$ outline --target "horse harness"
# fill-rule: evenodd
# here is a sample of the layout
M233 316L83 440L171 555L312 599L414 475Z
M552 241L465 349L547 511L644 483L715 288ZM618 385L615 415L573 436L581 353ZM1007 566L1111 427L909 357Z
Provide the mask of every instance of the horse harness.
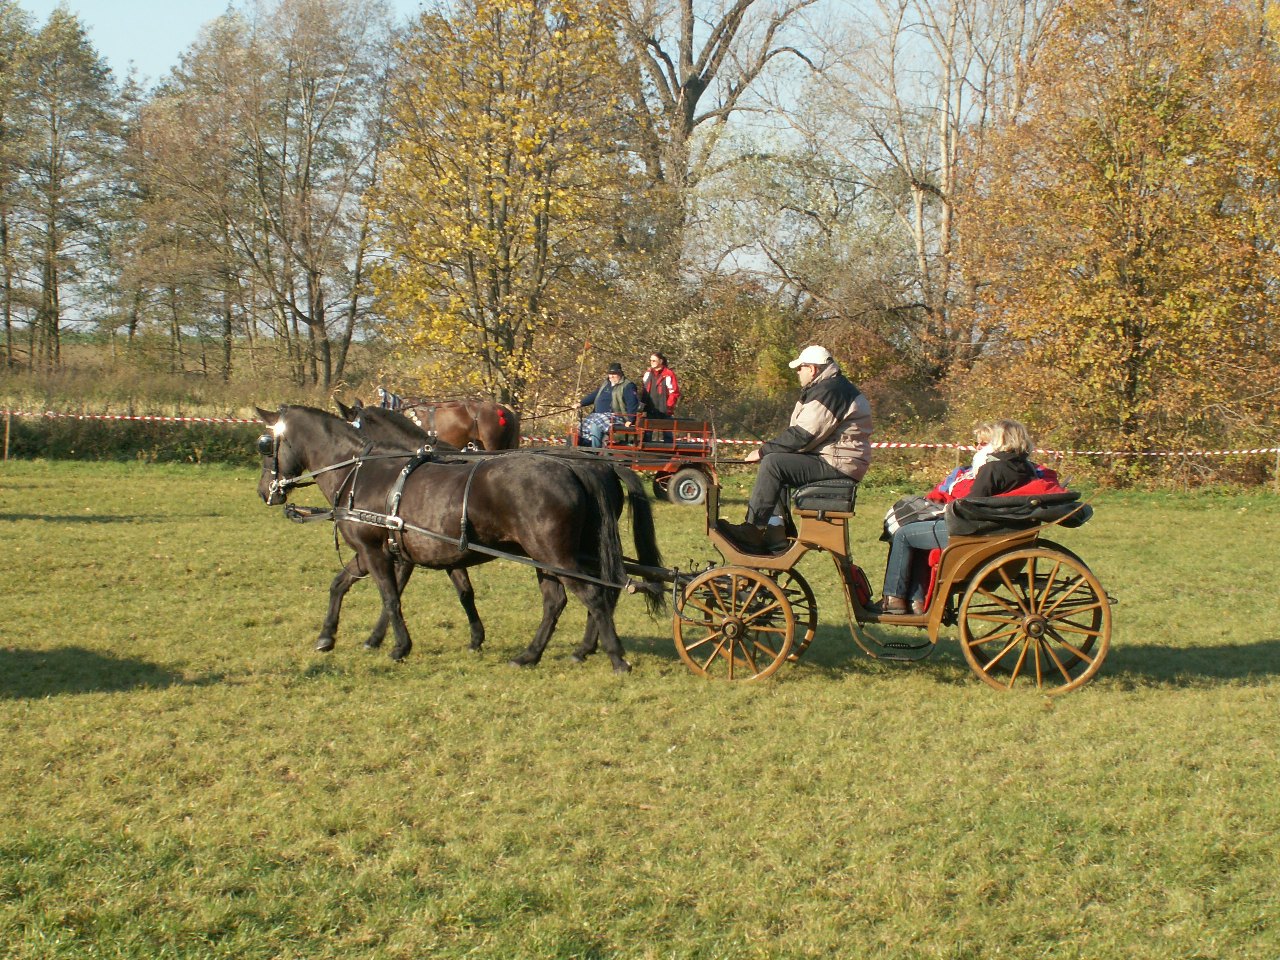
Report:
M373 443L366 444L359 456L283 481L276 481L279 441L276 437L272 487L284 490L313 483L316 475L354 464L354 468L340 486L339 491L350 482L344 506L335 506L329 510L320 510L286 504L285 515L298 523L329 519L334 522L335 545L337 538L337 522L345 522L373 526L388 530L388 549L397 563L405 560L401 536L405 529L447 543L464 552L471 551L532 566L547 573L586 581L609 588L624 589L627 584L608 581L583 573L540 563L528 557L473 543L468 539L468 507L475 474L482 461L490 459L497 454L474 456L468 472L462 498L459 534L457 538L413 524L398 515L405 485L410 475L426 462L442 462L431 445L424 445L411 454L388 494L385 513L353 507L359 467L369 459L400 459L407 454L369 456ZM259 451L265 439L265 435L259 439Z

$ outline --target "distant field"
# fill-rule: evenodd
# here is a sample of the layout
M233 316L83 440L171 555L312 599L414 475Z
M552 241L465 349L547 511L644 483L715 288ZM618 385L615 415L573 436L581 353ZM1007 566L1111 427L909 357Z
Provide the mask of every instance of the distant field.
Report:
M572 601L540 667L520 672L505 663L531 639L540 603L530 570L499 561L473 573L490 640L480 656L467 653L465 621L444 575L419 571L404 603L416 648L403 665L360 647L378 607L371 584L353 588L336 651L311 652L338 559L328 525L294 526L256 500L256 472L226 468L31 461L0 465L0 548L8 564L0 605L0 956L7 958L776 958L1267 958L1279 957L1280 587L1273 570L1280 530L1280 498L1264 493L1102 494L1093 523L1058 538L1086 559L1118 602L1112 652L1094 684L1060 698L994 692L972 676L952 640L922 664L871 662L851 644L832 570L816 558L801 566L817 591L823 626L803 662L758 685L714 684L690 675L674 652L669 619L649 620L638 597L623 597L618 622L634 673L616 678L602 657L582 667L564 661L583 631L582 608ZM656 505L667 563L688 568L711 560L699 510ZM856 552L877 584L884 559L878 520L901 489L867 487L855 523ZM732 479L725 513L740 518L744 479Z

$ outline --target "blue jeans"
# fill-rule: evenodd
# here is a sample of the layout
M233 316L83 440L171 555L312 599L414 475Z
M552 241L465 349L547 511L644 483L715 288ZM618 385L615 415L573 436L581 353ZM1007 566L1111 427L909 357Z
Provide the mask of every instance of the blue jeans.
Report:
M580 426L580 438L586 444L593 447L603 447L605 443L605 437L611 425L622 422L624 418L618 414L597 412L590 414L583 419Z
M783 514L785 505L782 501L784 488L794 488L822 480L849 479L816 454L786 452L768 454L759 461L759 470L748 502L747 521L758 526L763 526L775 512Z
M906 599L910 588L910 599L923 601L928 587L927 570L927 555L932 549L945 547L948 542L948 535L945 520L925 521L904 524L893 535L888 556L882 595Z

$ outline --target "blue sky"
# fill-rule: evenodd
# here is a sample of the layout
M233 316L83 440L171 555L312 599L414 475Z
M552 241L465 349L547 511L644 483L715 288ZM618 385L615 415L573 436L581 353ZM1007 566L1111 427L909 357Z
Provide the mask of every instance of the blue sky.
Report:
M104 56L119 79L123 77L131 61L141 77L148 82L159 80L177 62L179 54L195 40L201 25L225 12L229 5L227 0L60 0L63 4L83 22L96 49ZM31 14L37 26L45 21L58 4L58 0L19 0L19 5ZM417 12L423 5L422 0L390 0L390 5L398 17L404 18Z

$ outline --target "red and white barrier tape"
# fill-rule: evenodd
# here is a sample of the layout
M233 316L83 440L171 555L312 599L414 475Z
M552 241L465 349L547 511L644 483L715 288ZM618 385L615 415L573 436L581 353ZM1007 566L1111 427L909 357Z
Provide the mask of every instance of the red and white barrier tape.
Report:
M251 418L188 417L149 415L75 414L50 411L41 413L17 410L0 410L0 416L22 418L65 419L84 421L121 421L194 424L260 424L260 419ZM1242 449L1206 450L1132 451L1038 449L1035 453L1055 457L1082 456L1139 457L1193 457L1280 454L1280 446ZM971 444L873 441L871 445L873 449L911 449L972 451L977 449ZM563 437L539 437L525 436L522 442L561 445L567 443ZM714 444L759 446L763 441L717 438Z
M145 415L75 414L46 411L42 413L16 410L0 410L0 415L22 418L67 419L85 421L118 421L184 423L253 424L262 423L256 418L179 417L175 416Z

